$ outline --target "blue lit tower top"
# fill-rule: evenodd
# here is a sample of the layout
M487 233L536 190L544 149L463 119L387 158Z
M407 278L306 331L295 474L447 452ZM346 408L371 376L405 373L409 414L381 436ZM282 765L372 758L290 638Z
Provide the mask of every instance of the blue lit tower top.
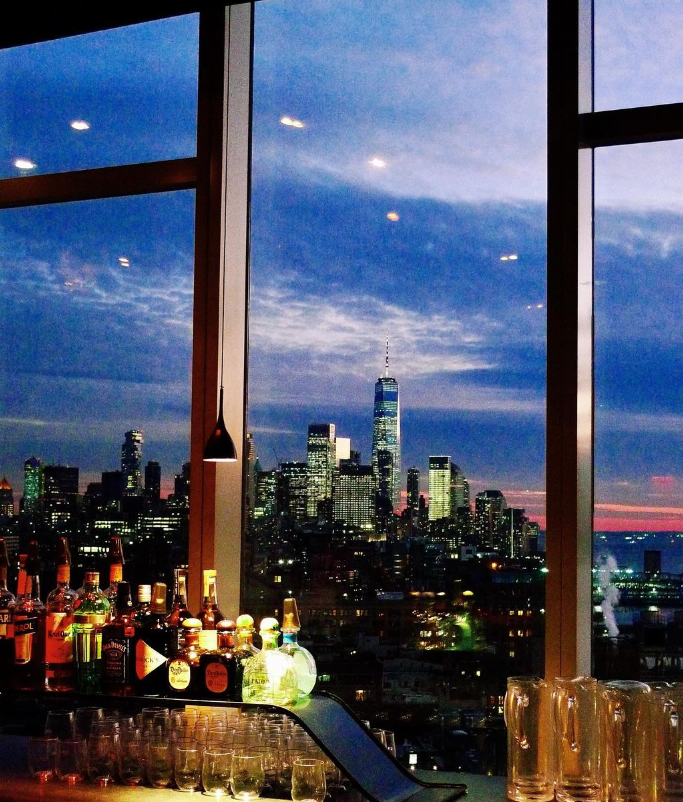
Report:
M385 375L379 378L375 384L372 455L372 465L376 478L379 496L390 500L394 508L399 502L401 466L400 439L400 409L398 381L389 375L389 342L388 337L386 342Z

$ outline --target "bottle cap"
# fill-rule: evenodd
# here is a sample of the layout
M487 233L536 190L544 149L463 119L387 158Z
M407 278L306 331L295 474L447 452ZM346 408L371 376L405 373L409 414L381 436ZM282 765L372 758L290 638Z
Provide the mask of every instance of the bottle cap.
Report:
M200 630L198 642L201 648L207 651L217 651L217 630Z
M296 600L292 597L284 599L284 608L282 628L282 632L298 632L301 628Z
M194 618L189 618L182 621L181 625L183 629L188 630L194 629L195 630L201 630L202 626L202 622L198 619Z
M280 627L279 623L276 618L271 617L267 617L261 620L259 630L261 634L266 633L272 633L276 634L280 632Z
M237 618L236 625L238 630L254 631L254 619L250 615L246 614L242 614Z
M138 601L148 603L151 599L151 591L152 593L151 585L138 585Z
M167 587L165 583L158 582L154 584L152 595L151 611L156 614L166 614L167 591Z
M216 624L216 629L219 633L223 632L230 633L235 631L237 626L235 622L229 619L223 619Z

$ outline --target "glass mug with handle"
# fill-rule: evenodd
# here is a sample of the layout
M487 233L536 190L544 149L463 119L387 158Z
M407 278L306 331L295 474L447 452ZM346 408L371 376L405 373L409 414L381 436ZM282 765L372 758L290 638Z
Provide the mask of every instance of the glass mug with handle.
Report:
M665 682L649 683L652 693L648 699L650 714L650 729L653 739L651 747L653 762L654 802L683 802L683 688L678 683L672 686Z
M555 792L558 802L598 802L601 798L600 765L600 737L598 707L598 684L596 679L591 677L555 678L553 685L553 706L556 750L555 761Z
M552 727L552 705L550 685L544 679L534 676L508 677L504 708L504 715L507 731L508 766L507 781L507 796L515 802L551 802L554 798L554 743Z

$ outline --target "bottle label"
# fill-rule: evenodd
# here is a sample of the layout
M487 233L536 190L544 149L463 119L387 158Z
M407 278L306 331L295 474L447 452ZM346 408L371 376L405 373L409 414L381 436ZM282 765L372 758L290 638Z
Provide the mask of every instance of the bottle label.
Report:
M130 641L125 638L121 639L111 639L104 641L102 645L103 667L103 673L105 680L119 684L126 684L129 680L128 658L130 651Z
M110 584L115 583L121 582L123 577L122 570L123 572L123 566L120 564L112 564L110 567L109 578Z
M70 612L49 612L46 619L46 662L51 664L68 663L73 662L73 618Z
M31 662L31 659L34 652L34 645L38 635L38 618L35 616L23 618L15 618L14 626L15 630L15 664L20 665L25 665Z
M73 619L75 624L83 628L101 628L107 621L107 617L106 613L85 612L75 612Z
M140 681L161 665L166 663L166 657L148 645L144 640L140 639L136 645L135 659L136 675Z
M222 662L216 661L208 664L205 669L205 683L207 690L213 693L218 694L224 693L228 687L228 673L227 668Z
M0 640L4 640L13 638L12 616L10 610L0 610Z
M70 579L70 565L59 565L57 568L57 583L69 583Z
M189 687L191 680L191 667L185 660L179 658L170 660L168 668L168 680L170 687L176 691L184 691Z

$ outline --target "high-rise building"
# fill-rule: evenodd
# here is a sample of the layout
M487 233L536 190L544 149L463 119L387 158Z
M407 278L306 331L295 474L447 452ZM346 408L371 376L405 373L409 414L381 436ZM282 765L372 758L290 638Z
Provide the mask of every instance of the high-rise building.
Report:
M43 469L43 514L47 523L52 526L67 522L75 515L76 511L79 483L79 469L74 467L59 465L46 465Z
M469 484L463 473L457 465L451 463L451 508L450 517L455 518L455 514L458 509L465 507L469 508L470 503L469 490Z
M450 517L451 511L451 467L450 456L429 456L429 473L428 477L429 509L428 518L432 521Z
M350 459L351 449L351 442L350 438L335 436L335 454L336 464L339 465L341 461Z
M372 466L366 466L347 463L341 466L335 479L334 490L333 517L335 521L343 521L348 525L370 532L374 530L375 506L375 482Z
M258 471L256 475L256 495L254 511L254 518L258 519L274 517L277 513L277 498L278 472L274 470L269 471Z
M124 484L123 493L124 497L136 497L142 495L142 473L141 469L142 455L143 433L139 430L132 430L125 433L125 440L121 448L121 469L124 480Z
M42 463L40 459L36 457L32 457L24 462L24 481L23 504L23 511L29 513L35 510L43 493L43 486Z
M102 473L101 489L102 497L102 503L105 508L118 508L123 497L124 481L123 473L120 471L106 471Z
M331 502L333 486L334 472L336 464L335 424L310 424L308 428L307 451L308 481L307 513L309 517L317 517L322 503L323 508Z
M12 517L14 514L14 504L13 491L7 479L4 476L0 482L0 517Z
M159 502L161 490L161 473L160 464L156 461L149 460L145 467L144 478L144 494L146 499L153 503Z
M302 522L306 519L307 513L308 481L308 467L306 463L300 462L284 462L279 465L280 481L280 498L279 507L282 512L288 514L294 521Z
M517 558L529 552L526 542L527 528L529 521L524 509L508 507L501 512L497 539L499 551L502 556Z
M180 474L176 474L174 478L174 493L176 504L180 504L185 506L189 506L190 487L190 463L186 462L182 466Z
M398 505L400 494L401 455L400 416L399 390L397 380L389 375L389 346L387 341L385 368L385 375L379 378L375 384L373 423L372 466L376 476L378 496L389 500L394 508ZM380 452L386 452L382 459L384 471L390 463L390 472L388 481L380 475Z
M486 490L477 494L475 500L475 533L480 547L498 550L503 548L503 535L500 527L503 512L506 508L506 501L500 490Z
M419 507L419 481L420 473L418 467L410 467L407 472L407 506L417 514Z

